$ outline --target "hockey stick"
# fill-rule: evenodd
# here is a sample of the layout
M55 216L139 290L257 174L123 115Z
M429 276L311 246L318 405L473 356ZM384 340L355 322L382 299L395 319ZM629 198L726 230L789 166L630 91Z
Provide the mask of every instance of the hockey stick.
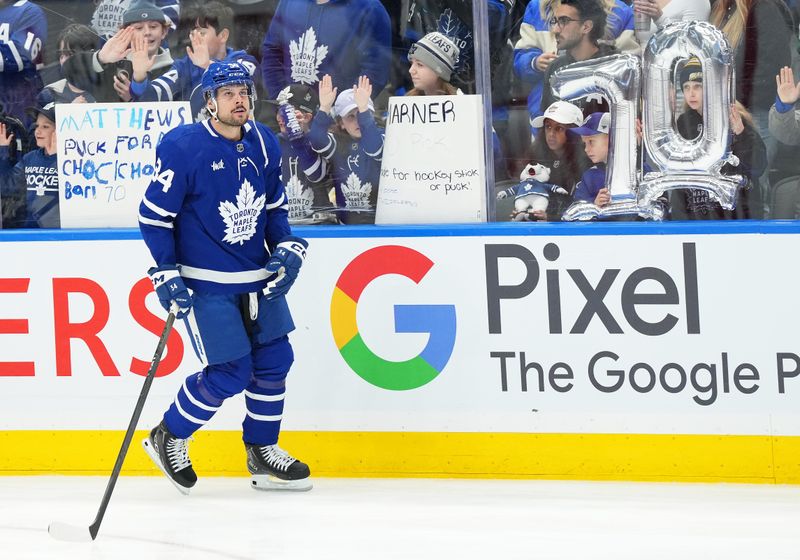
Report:
M151 386L175 318L175 307L168 316L148 372L146 377L114 466L94 522L87 528L83 526L76 526L56 521L49 524L48 532L53 538L64 541L87 542L95 539L98 532L132 439L146 399Z

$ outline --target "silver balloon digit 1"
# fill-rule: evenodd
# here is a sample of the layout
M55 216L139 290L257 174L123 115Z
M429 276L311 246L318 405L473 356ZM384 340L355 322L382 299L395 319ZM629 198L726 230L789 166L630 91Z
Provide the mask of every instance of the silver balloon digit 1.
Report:
M739 163L729 150L729 112L732 101L733 54L722 32L707 22L677 22L668 25L652 36L645 49L643 59L645 77L644 86L644 120L643 131L646 150L657 170L645 174L638 188L639 204L646 206L652 204L665 192L673 189L694 188L707 191L726 209L734 209L738 188L744 181L740 175L724 176L719 171L725 163ZM703 71L703 133L691 141L683 138L675 128L675 88L673 80L677 61L687 59L693 56L699 58Z
M635 126L638 115L638 100L641 82L641 66L637 57L630 54L619 54L575 63L558 70L551 79L552 90L560 99L569 100L599 94L606 98L610 106L612 127L610 132L608 158L606 174L606 185L611 196L611 202L602 208L590 202L575 202L563 213L562 220L570 221L636 215L652 219L662 219L663 211L658 204L639 205L635 188L637 183L637 146Z

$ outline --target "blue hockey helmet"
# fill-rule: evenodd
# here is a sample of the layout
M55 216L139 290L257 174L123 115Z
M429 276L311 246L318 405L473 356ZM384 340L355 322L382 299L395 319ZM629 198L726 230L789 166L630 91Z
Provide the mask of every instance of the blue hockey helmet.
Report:
M245 66L238 62L223 62L215 61L211 63L202 76L201 82L201 86L204 97L208 98L213 97L218 88L233 85L243 85L247 86L251 96L255 94L254 83L251 74Z

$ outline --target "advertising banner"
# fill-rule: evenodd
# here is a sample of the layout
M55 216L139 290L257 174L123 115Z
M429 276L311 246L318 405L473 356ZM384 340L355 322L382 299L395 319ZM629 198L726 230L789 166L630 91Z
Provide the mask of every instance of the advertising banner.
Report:
M800 435L800 340L797 335L800 301L793 297L800 274L800 263L786 258L798 244L798 235L739 235L507 236L310 238L309 257L288 299L298 328L290 337L297 357L289 378L283 429L315 431L362 431ZM0 257L5 264L0 282L0 429L107 429L125 426L163 324L164 315L144 274L151 260L140 239L0 243ZM172 336L141 424L156 422L185 376L200 368L181 324ZM237 430L244 410L240 401L224 406L206 428Z

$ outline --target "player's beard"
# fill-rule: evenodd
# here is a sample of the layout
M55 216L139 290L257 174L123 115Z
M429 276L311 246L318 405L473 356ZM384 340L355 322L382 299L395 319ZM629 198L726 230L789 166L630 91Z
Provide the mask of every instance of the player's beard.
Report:
M224 116L218 114L217 117L219 122L225 125L233 127L238 127L243 126L249 117L249 111L242 113L236 113L232 112L229 114Z

